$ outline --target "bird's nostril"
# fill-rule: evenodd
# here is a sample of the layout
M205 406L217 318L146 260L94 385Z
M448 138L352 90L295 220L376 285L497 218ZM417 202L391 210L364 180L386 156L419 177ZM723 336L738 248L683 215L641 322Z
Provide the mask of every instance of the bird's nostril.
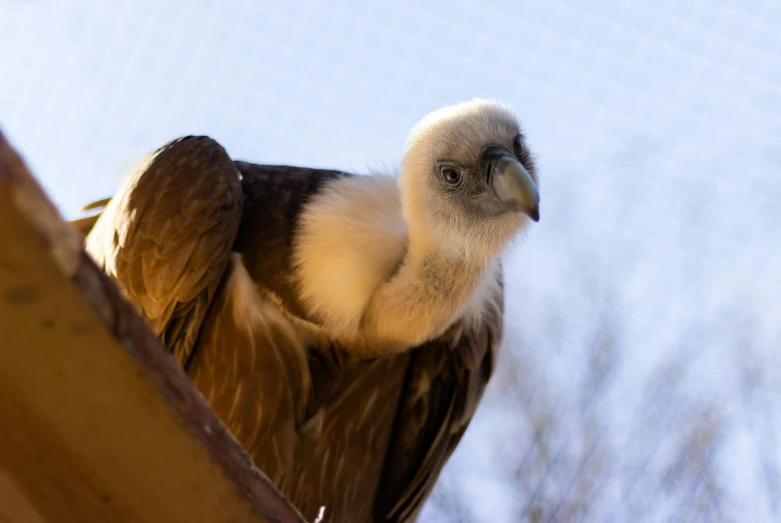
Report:
M494 164L496 162L488 162L486 168L486 183L490 183Z

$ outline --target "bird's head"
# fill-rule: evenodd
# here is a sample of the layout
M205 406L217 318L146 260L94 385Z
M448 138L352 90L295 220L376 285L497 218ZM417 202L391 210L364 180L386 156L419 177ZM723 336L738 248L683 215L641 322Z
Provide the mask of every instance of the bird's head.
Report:
M477 99L439 109L425 116L413 129L408 139L400 176L400 186L405 217L408 223L410 236L413 241L436 242L442 248L485 260L494 256L531 220L539 221L538 177L534 163L517 120L507 105L497 102Z

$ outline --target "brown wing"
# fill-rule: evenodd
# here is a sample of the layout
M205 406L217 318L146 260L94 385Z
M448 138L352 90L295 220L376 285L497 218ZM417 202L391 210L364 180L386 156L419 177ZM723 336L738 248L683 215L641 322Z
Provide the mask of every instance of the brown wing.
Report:
M111 199L87 236L86 247L90 254L118 284L128 299L142 310L153 330L174 354L178 363L183 366L189 357L202 322L225 269L240 224L243 202L239 175L231 159L220 145L210 138L189 136L169 142L152 156L149 162L127 179L115 197Z
M188 374L210 405L250 455L253 461L277 486L289 475L298 443L297 429L302 423L310 389L306 355L306 342L282 313L275 300L271 299L251 281L238 255L234 256L209 310L187 367Z
M390 440L382 481L379 487L375 515L378 521L414 521L435 484L443 467L459 442L472 418L493 371L502 335L503 315L503 286L500 285L496 296L485 312L484 323L470 330L461 322L440 338L415 349L412 353L392 435Z

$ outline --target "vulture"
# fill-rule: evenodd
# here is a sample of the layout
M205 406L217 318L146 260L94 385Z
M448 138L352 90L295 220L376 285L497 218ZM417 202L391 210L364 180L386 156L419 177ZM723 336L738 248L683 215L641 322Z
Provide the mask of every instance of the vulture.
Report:
M255 463L310 521L324 508L325 522L346 523L414 521L472 418L495 366L503 329L504 300L501 256L539 216L538 171L524 135L511 107L499 101L476 99L436 109L421 119L409 133L398 174L359 174L323 169L235 162L218 142L206 136L185 136L164 145L126 178L113 197L91 205L103 211L73 223L85 234L85 250L133 303Z

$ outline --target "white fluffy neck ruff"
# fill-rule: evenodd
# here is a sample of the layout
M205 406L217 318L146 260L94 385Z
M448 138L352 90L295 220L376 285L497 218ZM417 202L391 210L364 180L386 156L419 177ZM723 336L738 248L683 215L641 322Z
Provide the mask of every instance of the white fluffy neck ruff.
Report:
M302 213L299 230L294 241L293 266L299 295L307 311L329 336L342 342L360 356L372 357L413 347L440 334L458 318L468 316L470 320L479 321L487 299L493 299L497 292L499 268L495 259L481 263L457 256L428 234L416 235L414 222L408 224L404 217L397 179L388 175L352 176L333 182L307 203Z

